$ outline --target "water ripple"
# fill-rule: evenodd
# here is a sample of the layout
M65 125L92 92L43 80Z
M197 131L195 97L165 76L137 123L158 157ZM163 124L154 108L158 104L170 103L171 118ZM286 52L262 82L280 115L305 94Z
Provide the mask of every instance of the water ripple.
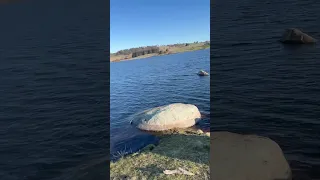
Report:
M292 167L294 175L302 173L313 179L319 179L320 177L317 171L320 167L319 145L320 131L320 100L318 94L320 87L320 64L318 60L320 56L320 46L284 46L278 42L284 29L294 27L300 28L320 40L320 30L317 25L320 21L320 3L315 0L298 1L294 0L274 1L276 0L260 1L247 0L241 1L227 0L225 1L216 1L211 9L211 22L215 26L211 30L212 49L211 72L211 91L212 95L211 104L211 129L216 130L224 130L242 133L253 133L268 136L277 141L283 149Z

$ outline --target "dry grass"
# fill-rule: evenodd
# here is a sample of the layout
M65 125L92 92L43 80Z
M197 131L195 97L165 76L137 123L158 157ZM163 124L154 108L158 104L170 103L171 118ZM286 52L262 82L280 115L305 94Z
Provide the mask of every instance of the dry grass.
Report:
M191 43L187 46L177 46L173 47L167 46L160 46L160 51L165 52L162 54L155 53L151 54L147 54L142 56L135 57L137 58L132 58L132 54L128 55L117 55L111 54L110 59L111 62L117 62L127 60L131 60L145 58L154 56L158 56L172 54L198 50L210 48L210 45L206 45L205 43Z
M209 179L209 161L210 141L210 137L196 132L180 134L182 131L171 134L163 134L158 146L151 145L146 147L141 151L125 157L123 157L118 161L110 163L110 173L111 179L148 179L152 180L161 179L165 180L174 179L180 180L195 179L199 180ZM162 172L165 170L171 170L178 169L179 167L196 174L192 176L178 174L172 175L167 175Z

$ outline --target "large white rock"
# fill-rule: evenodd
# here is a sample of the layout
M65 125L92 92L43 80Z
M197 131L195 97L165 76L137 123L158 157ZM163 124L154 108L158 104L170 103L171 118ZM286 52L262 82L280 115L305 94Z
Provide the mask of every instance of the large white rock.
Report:
M136 115L131 119L131 123L137 127L142 130L153 131L162 131L171 129L176 128L185 128L193 126L201 117L201 115L198 109L195 105L189 104L175 103L173 104L167 105L150 109Z
M294 28L286 29L282 36L282 39L280 41L284 43L302 44L315 43L317 42L317 40L298 29Z
M211 179L216 180L291 180L292 178L291 170L287 161L279 145L273 141L271 139L254 135L242 135L226 132L211 132L210 166L211 174L210 172Z

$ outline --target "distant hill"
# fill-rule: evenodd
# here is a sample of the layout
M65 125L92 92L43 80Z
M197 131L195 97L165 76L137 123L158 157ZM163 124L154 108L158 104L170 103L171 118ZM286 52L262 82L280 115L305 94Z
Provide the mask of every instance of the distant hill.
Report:
M210 47L210 41L206 41L204 42L183 43L169 45L153 46L140 47L121 50L117 52L110 55L110 61L113 62L125 60L129 60L148 57L155 56L170 54L182 52L198 50L202 49L206 49Z

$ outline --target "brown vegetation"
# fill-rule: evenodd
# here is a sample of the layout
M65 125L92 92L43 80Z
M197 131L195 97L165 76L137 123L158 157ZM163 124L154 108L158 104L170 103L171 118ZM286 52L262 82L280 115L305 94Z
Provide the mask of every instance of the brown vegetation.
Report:
M182 52L191 51L209 48L210 46L210 41L206 41L204 42L184 43L174 44L170 45L154 46L150 46L134 48L127 49L118 51L118 52L111 54L110 59L111 62L116 62L124 60L129 60L133 59L144 58L154 56L170 54Z

